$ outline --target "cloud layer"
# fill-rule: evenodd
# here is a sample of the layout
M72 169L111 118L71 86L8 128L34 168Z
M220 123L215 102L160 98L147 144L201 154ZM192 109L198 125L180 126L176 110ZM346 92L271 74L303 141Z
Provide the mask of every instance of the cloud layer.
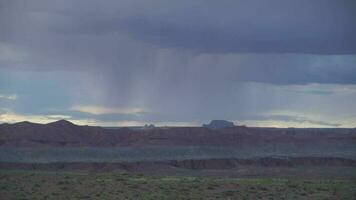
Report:
M23 1L19 0L2 0L0 4L0 79L0 108L15 116L50 116L57 115L70 116L72 120L88 120L92 123L115 124L124 121L139 124L147 122L158 123L197 124L213 119L221 118L258 124L273 120L273 124L293 121L295 126L355 126L354 118L356 73L356 4L351 0L309 0L235 1L226 0L220 1L185 1L139 0L105 1L83 0L72 1L66 0L51 2L44 0ZM265 114L278 111L286 112L282 115Z

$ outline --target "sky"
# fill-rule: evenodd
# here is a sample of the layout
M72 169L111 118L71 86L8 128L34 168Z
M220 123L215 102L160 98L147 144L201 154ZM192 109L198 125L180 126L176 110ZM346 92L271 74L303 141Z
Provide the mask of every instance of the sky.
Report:
M37 0L0 0L0 123L12 123L23 121L46 123L61 119L66 119L78 124L109 126L137 126L151 123L160 126L198 126L214 119L232 120L236 125L282 127L356 127L356 2L352 0L219 0L175 0L171 1L159 0L63 0L59 1Z

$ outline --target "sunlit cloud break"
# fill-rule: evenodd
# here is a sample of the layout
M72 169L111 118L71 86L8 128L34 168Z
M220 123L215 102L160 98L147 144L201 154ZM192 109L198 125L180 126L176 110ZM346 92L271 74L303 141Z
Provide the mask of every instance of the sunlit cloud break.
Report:
M36 123L47 123L52 122L58 120L58 118L53 118L48 116L42 115L27 115L10 112L6 112L8 113L0 114L0 123L15 123L23 121L30 121Z
M17 99L17 95L10 95L0 94L0 99L3 99L13 101Z
M148 112L141 108L131 107L133 108L127 108L109 107L102 106L88 105L76 105L78 106L74 106L70 109L73 111L77 111L80 112L87 113L95 115L112 114L133 114L138 115L146 112Z

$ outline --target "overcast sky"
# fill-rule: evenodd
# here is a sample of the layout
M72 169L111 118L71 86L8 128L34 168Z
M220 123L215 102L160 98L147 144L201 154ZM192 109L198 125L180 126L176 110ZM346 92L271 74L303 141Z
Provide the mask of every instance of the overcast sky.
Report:
M251 126L300 127L356 127L356 0L219 0L178 0L174 1L158 0L62 0L58 1L40 0L0 0L0 122L30 121L44 123L60 119L67 119L79 124L111 126L127 126L151 123L158 125L200 125L214 119L224 119Z

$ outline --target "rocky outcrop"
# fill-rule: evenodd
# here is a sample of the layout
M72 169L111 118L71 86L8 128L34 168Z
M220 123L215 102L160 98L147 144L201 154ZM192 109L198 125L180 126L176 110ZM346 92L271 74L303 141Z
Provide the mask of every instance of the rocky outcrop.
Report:
M224 120L213 120L208 124L203 124L203 127L208 128L214 130L226 128L230 128L235 126L233 122L231 122Z

